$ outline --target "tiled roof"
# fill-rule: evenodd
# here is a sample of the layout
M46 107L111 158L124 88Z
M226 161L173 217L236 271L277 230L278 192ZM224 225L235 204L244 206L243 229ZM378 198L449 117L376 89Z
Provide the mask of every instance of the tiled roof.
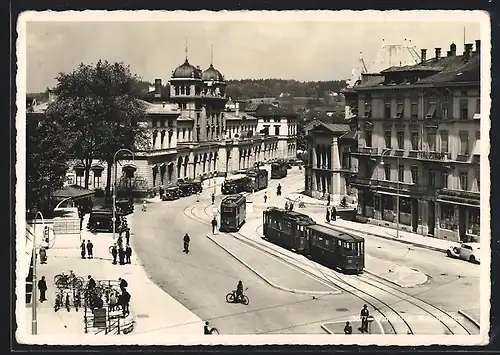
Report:
M418 82L419 84L430 83L458 82L476 81L480 81L480 56L475 55L468 61L464 63L462 56L460 56L461 60L454 62L450 65L446 67L440 72L436 74L421 80Z
M224 115L225 119L234 120L242 120L244 116L245 118L245 120L257 120L258 118L251 115L245 112L243 113L239 112L241 113L237 116L236 115L234 112L225 112Z
M346 133L350 131L350 127L348 124L330 123L318 122L320 123L313 123L316 121L313 121L312 127L308 130L313 130L321 126L326 128L332 132L335 133Z
M288 111L276 106L269 104L257 104L257 107L250 103L245 109L246 112L252 112L254 116L258 117L279 116L277 117L286 116L294 116L297 114L294 112Z

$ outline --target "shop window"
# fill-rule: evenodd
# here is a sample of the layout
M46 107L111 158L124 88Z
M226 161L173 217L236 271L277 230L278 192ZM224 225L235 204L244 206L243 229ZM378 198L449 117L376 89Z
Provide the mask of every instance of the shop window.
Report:
M440 210L441 210L440 219L440 228L451 230L455 230L456 228L455 217L455 210L454 205L445 203L441 203Z
M384 169L384 174L385 180L386 180L390 181L391 179L390 172L391 174L391 166L389 164L385 163L383 167Z
M460 132L460 154L463 155L468 155L469 151L469 146L468 142L469 140L469 136L468 132Z
M399 209L400 213L409 214L411 214L411 201L409 198L405 198L404 197L400 198L400 204Z
M460 120L467 120L469 115L468 105L468 101L467 99L465 99L460 100Z
M417 166L412 166L411 169L412 183L414 184L418 184L418 179L419 171Z
M418 131L412 131L411 134L411 146L412 150L418 150L419 148L419 135Z
M441 153L448 153L449 148L448 145L448 132L441 132Z
M441 188L443 188L447 189L448 187L448 178L449 174L446 172L442 172L441 175Z
M397 134L397 139L398 149L403 150L404 150L404 144L405 136L404 131L398 131Z
M93 172L94 177L93 178L93 184L94 188L100 188L101 186L101 184L102 170L98 169L94 169Z
M399 165L398 168L398 181L400 182L404 182L404 165Z
M394 208L394 199L392 195L382 195L382 209L392 211Z
M464 171L463 171L459 173L459 177L460 187L461 190L467 190L468 188L468 172Z
M385 130L385 144L386 148L391 148L392 132L389 128L388 130Z
M468 222L468 233L471 234L479 236L480 234L480 209L478 208L468 208L469 217Z
M365 143L366 147L372 147L372 132L369 128L368 130L365 130Z

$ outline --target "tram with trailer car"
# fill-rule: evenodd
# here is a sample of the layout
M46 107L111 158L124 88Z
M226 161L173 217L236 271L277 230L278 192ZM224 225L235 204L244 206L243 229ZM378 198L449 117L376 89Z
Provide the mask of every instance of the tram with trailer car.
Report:
M287 165L283 162L279 161L271 164L271 179L279 179L283 178L287 176Z
M290 250L300 253L307 249L306 230L307 226L315 224L315 221L307 215L297 212L275 207L269 207L263 213L263 233L265 238L269 241Z
M270 207L263 212L263 228L264 236L268 241L288 249L307 256L313 260L330 268L336 268L345 273L362 273L365 264L364 257L364 238L352 234L344 233L332 228L315 223L313 219L308 216L298 212L285 210L280 208Z
M220 225L219 230L222 232L238 231L245 222L246 216L246 197L241 194L227 196L221 201L220 210Z
M269 174L267 170L263 169L261 169L255 168L257 169L248 170L247 175L250 179L250 191L248 192L254 191L258 191L264 189L268 187L268 178Z
M248 191L248 187L250 180L248 176L241 174L236 175L232 176L225 179L221 187L221 193L225 195L236 194Z

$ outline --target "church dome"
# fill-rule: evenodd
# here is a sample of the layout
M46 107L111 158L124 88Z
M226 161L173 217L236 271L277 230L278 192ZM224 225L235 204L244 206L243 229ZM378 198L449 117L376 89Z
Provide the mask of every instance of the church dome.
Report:
M186 59L184 63L175 69L172 75L172 78L193 78L200 79L201 77L201 71L194 66L189 63L187 59Z
M224 78L220 71L216 70L213 66L212 63L209 68L204 71L203 70L202 77L201 77L203 81L215 81L224 82Z

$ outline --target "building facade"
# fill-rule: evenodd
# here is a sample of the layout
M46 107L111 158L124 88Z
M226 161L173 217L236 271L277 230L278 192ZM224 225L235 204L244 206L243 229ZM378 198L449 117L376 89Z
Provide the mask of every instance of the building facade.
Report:
M421 49L421 62L415 65L389 68L377 74L363 75L361 82L348 91L349 113L357 123L360 135L358 148L352 148L352 156L358 160L359 173L353 184L358 190L358 213L366 218L368 222L396 228L434 237L458 241L478 241L480 233L480 120L480 42L478 39L475 52L472 44L466 44L463 54L457 55L456 45L452 43L446 56L441 56L441 48L436 48L434 58L426 59L426 49Z
M224 76L211 64L205 71L190 64L187 58L185 62L173 71L170 80L170 97L162 92L162 79L156 79L154 90L141 98L147 110L147 122L141 122L146 126L150 136L150 150L134 150L134 159L124 154L119 157L120 164L117 168L117 185L137 190L145 191L176 183L178 179L203 179L219 174L245 168L253 167L255 162L266 162L280 158L296 157L296 114L277 109L270 110L266 104L249 107L252 111L241 110L238 103L232 110L225 107L228 100L225 92L226 84ZM88 188L93 189L105 189L107 178L107 170L106 163L94 161L88 177ZM67 175L67 184L85 185L85 170L82 162L71 162ZM279 129L261 132L270 114ZM30 107L31 114L42 114L47 107L47 103Z

